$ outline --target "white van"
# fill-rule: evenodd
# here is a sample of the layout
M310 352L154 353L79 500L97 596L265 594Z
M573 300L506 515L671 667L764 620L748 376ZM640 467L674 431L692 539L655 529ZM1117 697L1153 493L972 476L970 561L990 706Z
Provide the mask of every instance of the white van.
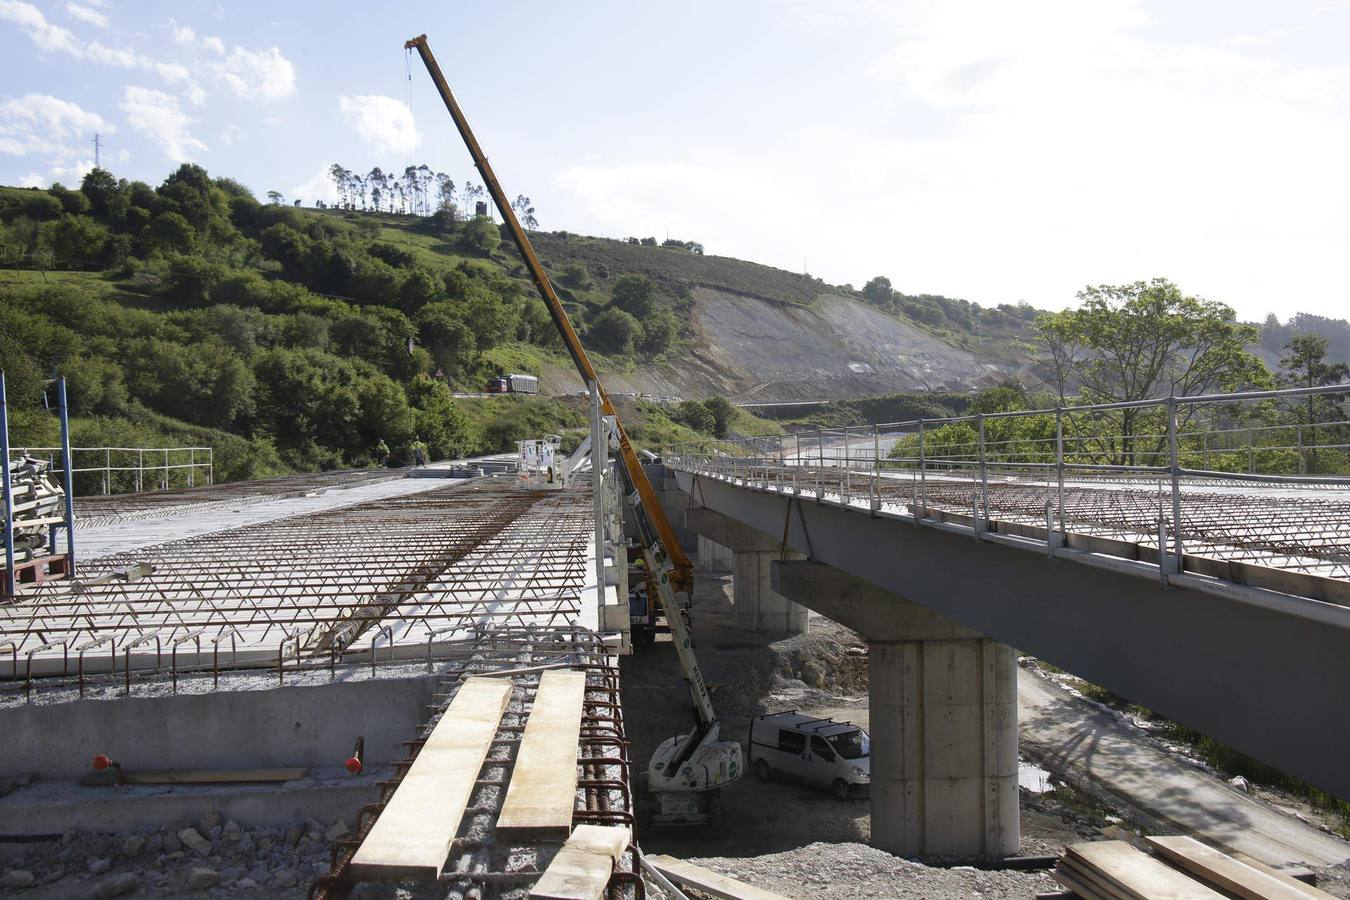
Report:
M749 744L750 767L761 780L782 776L829 789L836 799L844 800L867 795L870 790L870 739L867 733L855 725L798 713L794 711L759 716L751 720Z

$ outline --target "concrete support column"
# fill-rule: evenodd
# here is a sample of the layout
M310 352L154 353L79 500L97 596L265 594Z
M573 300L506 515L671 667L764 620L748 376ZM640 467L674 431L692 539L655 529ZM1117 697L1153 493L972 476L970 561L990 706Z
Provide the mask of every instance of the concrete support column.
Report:
M869 697L872 746L871 809L872 846L901 856L927 855L1002 857L1016 854L1020 843L1017 755L1016 659L1012 648L984 637L953 640L869 640Z
M732 569L734 610L736 627L745 630L772 632L805 633L808 629L808 609L787 599L771 588L771 564L784 556L780 550L753 551L734 551ZM801 560L805 558L802 554L789 551L787 559Z
M779 593L855 630L868 640L871 740L871 822L873 846L901 856L923 855L1001 857L1016 854L1020 841L1017 738L1016 659L1013 649L921 606L816 561L772 563L771 584Z
M702 571L713 573L726 573L731 571L732 565L732 551L699 534L697 538L697 567Z
M730 551L736 626L748 630L775 632L804 633L808 630L808 610L776 592L770 583L772 562L784 559L803 560L803 554L784 549L781 537L770 536L707 509L691 508L684 511L684 525L699 535L700 547L705 540Z

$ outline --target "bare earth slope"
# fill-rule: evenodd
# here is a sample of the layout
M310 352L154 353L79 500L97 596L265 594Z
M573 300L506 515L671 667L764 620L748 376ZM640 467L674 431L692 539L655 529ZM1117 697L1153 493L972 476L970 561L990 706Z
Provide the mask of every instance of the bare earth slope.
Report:
M659 396L702 397L716 394L757 401L843 398L911 390L960 390L997 382L1003 374L1000 368L983 363L971 352L951 346L907 322L883 314L855 300L825 293L809 305L769 300L706 287L693 288L692 347L634 372L605 374L611 390L639 392Z

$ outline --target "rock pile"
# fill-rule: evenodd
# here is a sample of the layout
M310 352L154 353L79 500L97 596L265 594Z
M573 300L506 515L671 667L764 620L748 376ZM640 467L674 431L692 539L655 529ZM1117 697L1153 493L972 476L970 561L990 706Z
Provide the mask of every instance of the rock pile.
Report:
M108 898L132 894L150 897L256 895L303 898L314 876L328 872L332 841L349 833L349 824L340 820L327 824L310 819L287 827L249 828L211 814L195 822L130 834L108 835L67 833L58 841L31 844L0 862L0 895L47 886L63 895Z

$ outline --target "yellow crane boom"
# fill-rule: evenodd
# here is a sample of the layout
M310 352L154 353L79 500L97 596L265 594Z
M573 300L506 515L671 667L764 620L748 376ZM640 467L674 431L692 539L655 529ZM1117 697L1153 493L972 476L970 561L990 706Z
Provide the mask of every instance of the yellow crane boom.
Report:
M642 511L672 568L670 575L671 587L677 591L690 591L693 583L693 568L681 547L611 401L586 353L527 236L489 164L428 45L426 34L405 42L405 49L416 49L431 77L514 241L581 377L588 387L593 382L600 394L603 413L614 417L620 448L620 454L629 484L638 494Z

